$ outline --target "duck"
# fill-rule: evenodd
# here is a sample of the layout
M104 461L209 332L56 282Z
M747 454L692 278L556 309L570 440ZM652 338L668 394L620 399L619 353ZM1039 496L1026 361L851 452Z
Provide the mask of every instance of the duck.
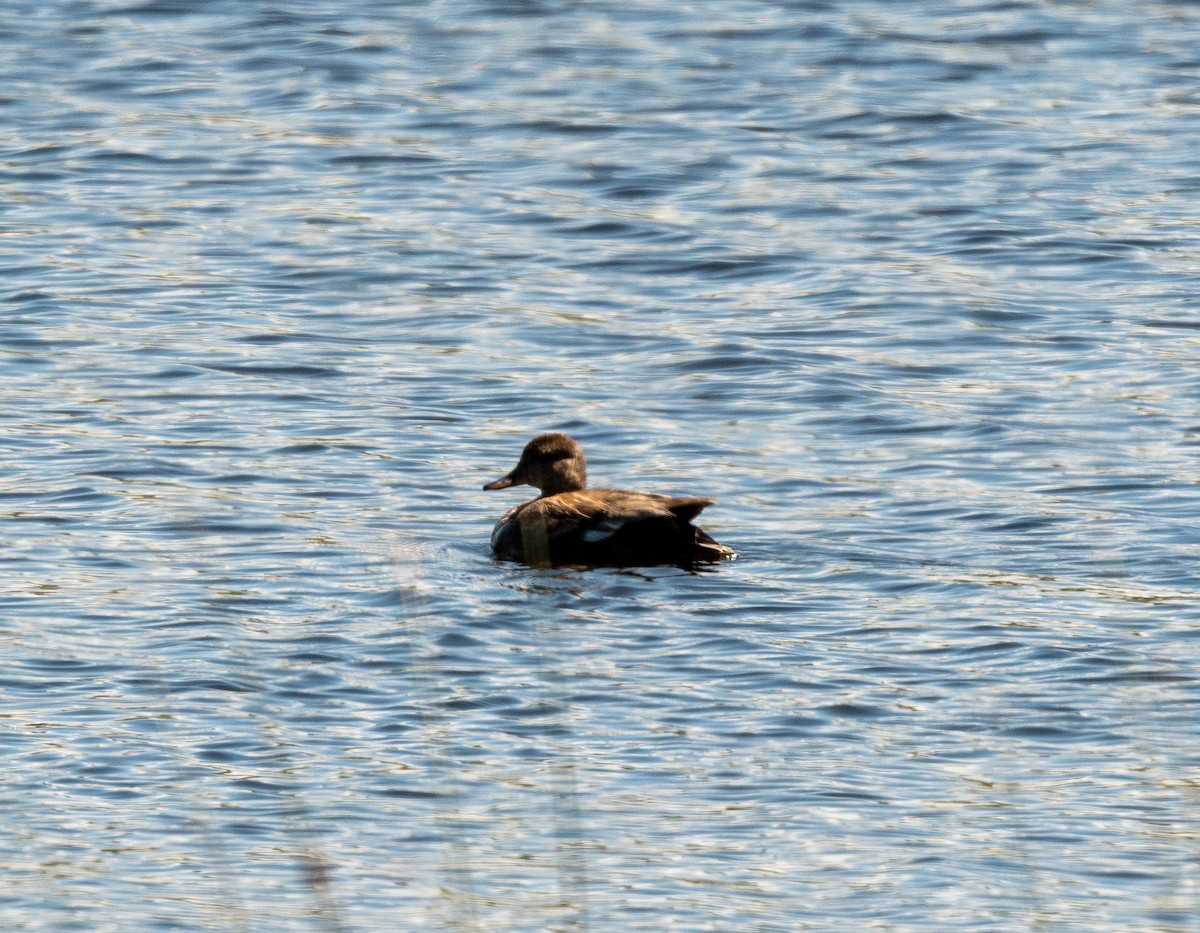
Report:
M736 557L733 550L717 542L692 522L715 499L691 496L679 497L614 489L588 489L586 485L586 461L582 447L572 438L562 433L543 433L527 442L516 466L504 476L483 486L483 490L499 490L525 484L537 489L540 496L510 508L497 523L491 536L491 548L497 557L537 566L645 566L713 563Z

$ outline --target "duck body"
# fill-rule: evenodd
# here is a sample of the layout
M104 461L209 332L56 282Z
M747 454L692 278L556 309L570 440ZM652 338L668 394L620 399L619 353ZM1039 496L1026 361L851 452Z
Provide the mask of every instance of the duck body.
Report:
M541 434L526 446L517 468L484 489L499 489L524 483L538 487L542 495L512 508L499 520L490 538L496 556L542 567L569 564L630 566L677 565L714 562L734 557L734 551L720 544L692 523L696 516L715 500L702 497L678 497L613 489L585 489L586 469L582 450L574 440L562 434Z

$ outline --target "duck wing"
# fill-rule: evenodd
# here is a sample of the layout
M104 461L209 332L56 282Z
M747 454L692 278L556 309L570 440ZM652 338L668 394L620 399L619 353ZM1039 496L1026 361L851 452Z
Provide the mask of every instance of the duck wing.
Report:
M512 518L520 530L520 548L524 561L535 564L572 563L597 564L668 564L701 560L720 560L733 554L690 523L713 500L701 497L679 497L614 490L581 490L545 497L519 506Z

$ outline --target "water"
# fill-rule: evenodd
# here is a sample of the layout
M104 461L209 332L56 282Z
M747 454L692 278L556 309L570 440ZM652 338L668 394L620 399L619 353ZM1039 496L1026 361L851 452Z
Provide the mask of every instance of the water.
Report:
M1200 351L1196 152L1200 150L1200 7L1183 3L362 3L13 2L0 36L2 510L0 927L27 930L579 930L1200 931L1197 632ZM494 562L485 550L492 523L521 492L480 492L540 430L565 430L584 442L595 483L718 497L702 524L741 557L708 573L535 570Z

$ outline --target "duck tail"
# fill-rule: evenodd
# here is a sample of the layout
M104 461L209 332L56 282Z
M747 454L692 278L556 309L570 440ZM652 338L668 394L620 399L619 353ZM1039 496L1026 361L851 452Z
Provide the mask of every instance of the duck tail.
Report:
M681 497L672 499L666 503L666 507L682 523L689 524L708 506L714 503L714 499L702 497Z

